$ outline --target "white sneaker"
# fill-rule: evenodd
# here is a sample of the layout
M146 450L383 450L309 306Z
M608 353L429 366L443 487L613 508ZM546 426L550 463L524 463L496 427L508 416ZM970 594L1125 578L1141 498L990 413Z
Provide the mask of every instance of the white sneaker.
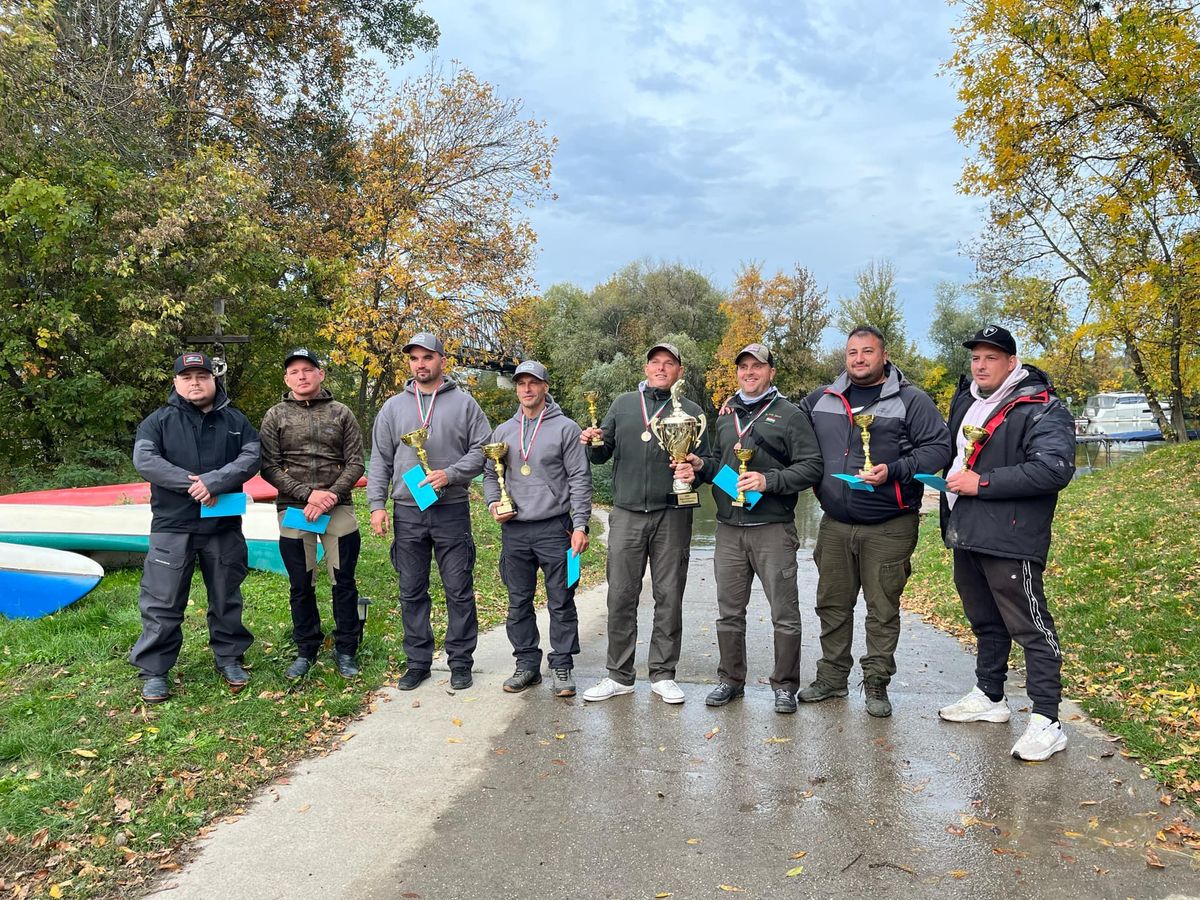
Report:
M1041 761L1064 749L1067 743L1066 735L1059 722L1053 721L1042 715L1036 713L1031 716L1025 732L1012 748L1012 756L1017 759L1029 761Z
M606 676L600 682L583 692L581 696L586 701L598 702L609 699L615 696L633 693L634 685L623 685Z
M998 723L1008 722L1012 714L1006 698L993 702L976 686L972 691L956 702L939 710L937 715L944 720L954 722L975 722L980 721Z
M685 696L674 680L667 679L650 683L652 692L656 694L665 702L669 704L682 704L685 700Z

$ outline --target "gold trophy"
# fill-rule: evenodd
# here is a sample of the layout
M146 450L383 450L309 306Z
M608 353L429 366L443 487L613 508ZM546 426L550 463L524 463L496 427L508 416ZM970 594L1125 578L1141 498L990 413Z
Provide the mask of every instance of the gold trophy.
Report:
M426 450L424 446L430 434L426 428L419 428L401 436L401 441L415 450L420 464L424 472L429 475L431 471ZM441 491L436 491L440 495Z
M989 433L983 428L977 426L967 425L962 425L962 432L966 440L963 459L964 458L963 471L967 471L971 469L970 459L978 444L987 438Z
M698 418L683 410L680 400L683 382L678 380L671 388L672 413L664 418L655 418L648 424L658 442L675 463L685 462L689 453L698 446L706 427L706 418L703 414ZM672 493L677 507L690 507L699 505L698 495L688 483L674 478L672 485Z
M492 442L484 445L482 449L486 457L494 462L497 479L500 491L500 500L495 509L495 513L501 516L515 512L515 506L506 488L505 471L505 462L508 452L508 446L506 442Z
M587 390L583 395L587 404L591 421L591 427L598 427L597 416L597 402L599 398L599 392L594 390ZM594 437L589 441L589 445L593 447L599 447L603 446L603 437Z
M861 476L868 475L873 467L870 455L870 439L869 426L873 423L874 415L870 414L853 415L853 421L861 430L861 434L864 456L864 464L862 469L859 474Z
M740 447L734 450L734 454L740 463L738 471L739 477L747 472L748 464L754 454L753 448L748 448ZM745 507L747 498L743 490L739 489L737 496L730 504L735 507Z

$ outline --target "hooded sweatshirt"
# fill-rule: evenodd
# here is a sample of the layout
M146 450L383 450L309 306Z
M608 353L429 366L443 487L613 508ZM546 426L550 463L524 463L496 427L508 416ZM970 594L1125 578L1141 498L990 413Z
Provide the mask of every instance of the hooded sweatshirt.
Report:
M430 470L444 469L450 481L438 501L437 506L468 502L468 483L482 472L484 459L482 448L492 431L486 417L476 401L453 381L445 379L433 395L434 402L429 421L429 438L425 445ZM403 435L422 427L422 418L417 399L415 380L409 379L402 392L385 401L374 422L371 458L368 473L367 497L371 511L385 509L390 484L393 501L408 506L417 506L402 477L403 473L419 463L416 451L401 441Z
M361 431L352 411L323 387L315 398L297 401L289 390L283 394L282 401L268 410L261 423L262 477L279 491L276 502L279 509L305 504L313 490L327 490L336 494L340 505L352 505L351 491L364 471Z
M516 508L515 520L523 522L545 520L570 512L574 531L587 527L591 515L592 487L590 468L585 447L579 441L581 427L565 415L555 401L548 396L539 426L536 417L530 420L519 407L513 417L496 428L490 441L508 443L505 477L507 490ZM500 500L500 491L494 463L487 458L484 470L484 496L489 505ZM521 433L522 419L528 456L521 457ZM531 473L524 476L520 470L526 461Z

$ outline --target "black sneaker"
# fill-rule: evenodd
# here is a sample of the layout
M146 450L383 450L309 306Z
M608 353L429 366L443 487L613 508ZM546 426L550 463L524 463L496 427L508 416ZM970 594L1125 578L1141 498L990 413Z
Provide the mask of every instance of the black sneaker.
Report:
M335 652L334 657L335 661L335 665L339 674L344 678L349 679L357 677L360 671L354 654Z
M409 668L406 672L400 679L396 685L399 690L408 691L415 689L424 681L431 677L431 673L429 669L417 669Z
M523 669L518 667L510 677L504 681L502 687L505 692L514 693L520 692L533 685L541 683L542 679L540 671L533 669Z
M291 664L285 672L285 676L288 680L295 681L304 678L309 672L315 661L303 656L298 656Z
M892 705L888 697L886 683L878 679L865 680L862 685L866 696L866 709L871 716L882 718L892 716Z
M784 689L776 689L774 692L774 706L776 713L783 714L794 714L797 710L797 702L796 695L791 691Z
M148 703L160 703L166 701L170 696L169 680L167 675L143 677L140 692L142 700Z
M848 688L844 685L839 687L831 686L819 681L814 681L811 685L801 690L798 695L798 699L802 702L809 703L821 702L828 699L848 697Z
M719 683L707 696L705 702L707 706L716 707L724 706L733 700L744 697L744 686L736 687L726 683Z
M470 667L457 667L451 669L450 687L454 690L465 690L471 687L473 683L472 673Z
M225 665L216 664L217 670L229 686L232 693L238 693L249 683L250 677L248 673L240 663L233 663Z

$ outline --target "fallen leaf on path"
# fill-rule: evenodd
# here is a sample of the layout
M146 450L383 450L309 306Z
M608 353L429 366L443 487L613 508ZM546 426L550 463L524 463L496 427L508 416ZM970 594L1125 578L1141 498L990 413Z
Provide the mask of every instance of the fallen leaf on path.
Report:
M411 708L421 708L421 702L418 698L418 700L413 700L411 704Z
M458 718L451 719L453 725L457 727L462 727L462 720Z
M1083 837L1082 833L1073 831L1064 831L1063 834L1068 837L1073 838Z
M1080 802L1079 806L1084 807L1098 805L1101 801L1093 800L1085 800Z
M685 841L689 845L696 845L701 843L703 839L695 838L690 838Z
M706 732L704 736L706 740L711 740L720 730L719 726L714 726L710 731ZM741 890L740 888L735 890Z
M311 804L306 803L297 809L296 811L301 814L305 813L311 809Z
M965 870L958 869L956 870L952 870L947 873L952 877L960 880L968 876L969 872Z
M508 752L508 748L503 747L493 748L493 753L498 756L503 756Z
M1164 864L1153 849L1147 849L1145 856L1146 864L1150 867L1163 869L1167 867Z
M944 829L946 833L963 838L966 832L964 828L953 825L947 825Z
M464 741L460 738L456 737L448 737L447 740L448 743L460 744Z
M567 764L565 760L561 759L553 759L552 762L553 764L561 766L565 766Z
M69 751L75 755L85 758L97 758L99 755L97 751L89 749L79 748L75 748Z
M721 891L728 892L739 892L744 893L745 889L736 886L725 884L719 884L718 887Z
M653 896L658 900L663 900L672 896L672 892L658 892Z
M791 854L790 858L794 860L798 860L803 858L807 855L807 851L798 851L792 854Z
M961 757L956 753L952 751L948 751L947 755L956 761L961 761Z
M1166 806L1170 806L1174 801L1174 797L1168 794L1162 794L1159 799L1160 804Z
M788 870L785 877L794 877L803 874L804 870L804 866L797 866L789 870Z
M993 822L983 820L973 816L968 815L962 817L962 824L964 828L967 828L975 826L981 826L987 828L995 827L995 823Z
M558 740L564 740L566 736L565 733L556 733L555 735L555 739Z
M792 741L792 738L788 737L777 737L773 736L763 740L765 744L784 744Z

